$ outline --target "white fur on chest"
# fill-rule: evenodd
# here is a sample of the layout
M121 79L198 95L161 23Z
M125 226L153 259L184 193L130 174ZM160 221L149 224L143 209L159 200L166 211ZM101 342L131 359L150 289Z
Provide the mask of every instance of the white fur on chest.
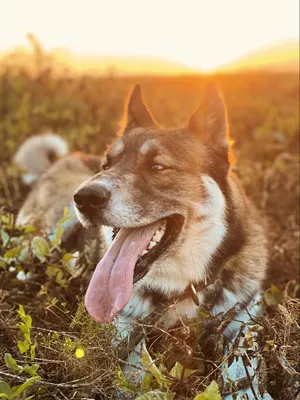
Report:
M183 293L190 284L205 281L209 273L207 267L222 241L226 233L225 216L225 199L219 187L213 179L207 176L203 176L202 178L208 197L206 202L201 204L195 204L194 209L195 217L186 229L184 240L178 250L173 256L169 256L164 260L155 263L145 277L134 285L134 289L132 297L122 312L123 315L129 315L134 318L146 317L152 310L152 303L143 297L143 293L144 289L157 291L166 296ZM169 312L166 318L166 325L174 324L181 316L188 318L192 318L196 316L197 308L191 299L188 299L175 306L173 310ZM199 294L199 301L202 302L203 295Z
M226 233L225 216L225 199L217 183L211 178L203 175L202 180L207 193L208 197L205 203L198 203L194 205L195 220L191 220L189 225L186 230L184 240L179 250L173 257L169 257L154 268L151 268L145 279L145 284L149 287L160 290L167 295L175 291L182 292L192 283L196 283L205 280L209 271L206 269L212 257L215 253L220 245Z

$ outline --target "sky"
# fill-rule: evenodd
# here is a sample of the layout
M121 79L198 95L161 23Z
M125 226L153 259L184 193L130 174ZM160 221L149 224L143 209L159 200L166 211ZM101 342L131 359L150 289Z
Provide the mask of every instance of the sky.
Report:
M278 42L290 41L299 37L299 0L88 0L0 0L0 53L14 47L28 45L26 34L31 31L40 41L46 50L57 48L64 48L79 55L132 56L140 56L160 58L181 63L190 67L209 70L226 64L250 52Z

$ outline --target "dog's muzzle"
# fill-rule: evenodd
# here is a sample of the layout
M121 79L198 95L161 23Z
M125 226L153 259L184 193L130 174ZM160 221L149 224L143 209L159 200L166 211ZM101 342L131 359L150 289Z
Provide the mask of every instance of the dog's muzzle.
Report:
M75 193L74 197L74 201L78 210L87 217L91 217L95 215L95 214L106 206L112 194L106 188L94 186L88 187L88 186L80 189Z

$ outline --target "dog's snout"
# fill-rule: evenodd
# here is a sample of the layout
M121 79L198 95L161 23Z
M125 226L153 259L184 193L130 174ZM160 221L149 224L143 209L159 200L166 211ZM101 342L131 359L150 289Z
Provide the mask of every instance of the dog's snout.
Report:
M78 209L84 213L90 214L98 209L103 208L107 203L111 197L111 193L106 189L102 187L95 187L86 187L79 189L77 193L74 196L74 201Z

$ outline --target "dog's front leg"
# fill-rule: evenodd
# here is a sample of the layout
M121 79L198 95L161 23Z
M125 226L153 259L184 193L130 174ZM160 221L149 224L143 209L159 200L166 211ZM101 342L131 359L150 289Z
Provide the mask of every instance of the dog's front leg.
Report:
M143 345L145 344L145 340L146 339L142 338L133 350L128 350L128 353L124 359L121 366L124 375L127 381L131 384L138 388L139 388L143 379L145 375L145 371L142 366L141 361L141 356ZM132 334L134 325L134 319L118 317L116 321L117 326L118 330L118 338L115 342L116 345L120 345L122 342L122 347L125 347L125 351L124 354L127 353L127 348L126 343L130 348L130 335ZM120 390L116 394L116 399L120 399L125 397L124 391Z
M222 372L224 383L229 386L233 383L244 381L246 382L245 387L236 391L235 393L224 396L224 400L272 400L272 397L266 392L260 395L258 374L259 366L259 360L257 355L258 345L256 340L257 332L252 331L250 327L254 325L250 318L254 319L261 312L259 303L261 299L257 297L247 309L242 309L237 315L234 322L232 322L224 332L225 336L231 337L224 355L225 360L233 356L233 362L229 365L228 360L222 365ZM247 332L250 332L250 339L245 344Z

